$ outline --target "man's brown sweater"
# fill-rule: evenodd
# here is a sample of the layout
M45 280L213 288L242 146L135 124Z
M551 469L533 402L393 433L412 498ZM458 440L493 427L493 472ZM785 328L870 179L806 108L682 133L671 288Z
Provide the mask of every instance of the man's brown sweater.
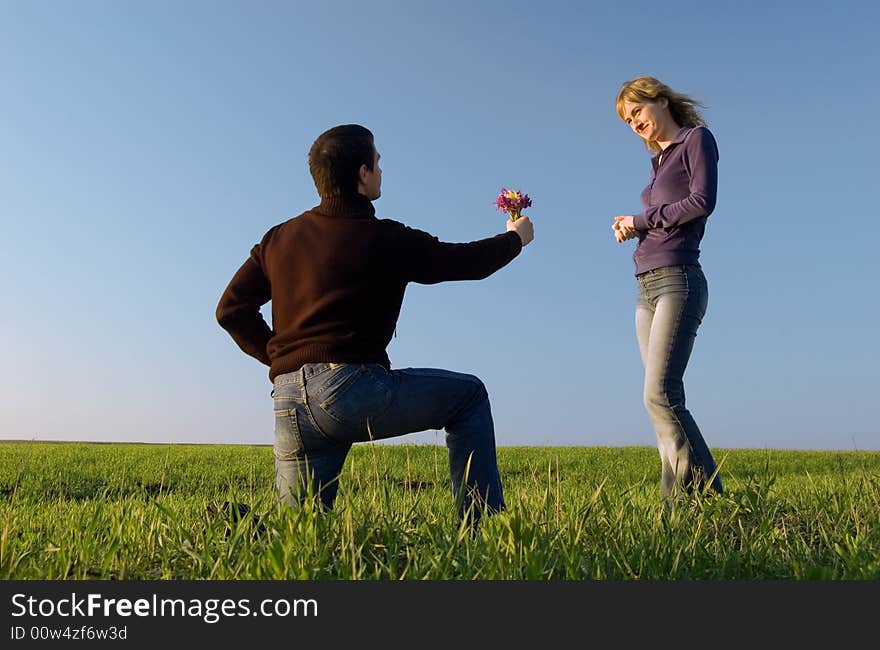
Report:
M394 332L407 283L432 284L448 280L481 280L507 264L520 253L522 246L519 234L511 232L468 243L444 243L427 233L388 219L377 220L372 202L361 196L323 198L320 205L270 229L233 277L220 299L216 312L217 320L244 352L269 366L270 381L280 374L295 371L306 363L328 362L347 363L378 363L391 368L386 349ZM261 316L260 306L271 300L273 330Z

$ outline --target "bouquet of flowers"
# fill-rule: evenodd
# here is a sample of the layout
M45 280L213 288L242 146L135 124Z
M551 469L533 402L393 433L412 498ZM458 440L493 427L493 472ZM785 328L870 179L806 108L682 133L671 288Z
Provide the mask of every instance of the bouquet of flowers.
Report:
M509 215L510 220L514 221L521 216L521 211L526 208L531 206L532 202L529 196L518 190L510 190L506 188L502 188L495 202L496 208L497 209Z

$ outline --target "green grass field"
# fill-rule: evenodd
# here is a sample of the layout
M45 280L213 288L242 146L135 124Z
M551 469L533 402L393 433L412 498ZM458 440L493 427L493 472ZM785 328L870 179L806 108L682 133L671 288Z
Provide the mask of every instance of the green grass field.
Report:
M52 443L0 443L0 579L415 579L880 579L880 452L825 452L716 449L727 494L664 506L659 497L659 458L653 448L499 448L499 459L509 511L485 520L475 535L455 520L444 447L356 445L346 464L336 508L332 513L278 508L274 502L272 449L268 447ZM227 515L217 507L226 502L249 504L259 521Z

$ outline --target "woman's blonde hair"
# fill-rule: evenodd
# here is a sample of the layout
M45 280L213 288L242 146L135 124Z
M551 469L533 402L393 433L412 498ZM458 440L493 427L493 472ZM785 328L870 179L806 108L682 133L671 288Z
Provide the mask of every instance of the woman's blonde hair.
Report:
M689 127L706 126L706 122L699 109L702 105L700 102L684 94L673 91L670 87L653 77L647 76L640 76L622 84L616 98L616 108L619 117L624 121L624 102L654 102L662 98L666 99L668 103L668 108L674 121L681 127ZM662 149L656 142L643 139L648 149L655 152Z

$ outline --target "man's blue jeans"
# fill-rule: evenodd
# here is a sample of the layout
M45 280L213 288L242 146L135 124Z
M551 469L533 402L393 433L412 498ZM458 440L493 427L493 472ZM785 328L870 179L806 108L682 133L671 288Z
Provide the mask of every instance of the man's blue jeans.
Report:
M662 466L661 483L662 494L669 497L678 486L688 491L701 490L716 470L716 464L694 419L686 407L683 379L697 332L707 308L708 290L706 278L699 266L687 265L658 268L638 275L638 299L636 309L636 331L645 372L644 403L655 429ZM709 491L723 492L720 478L716 475L712 480Z
M437 369L406 369L389 371L379 364L342 364L309 363L297 371L277 376L274 381L275 436L274 449L277 488L282 502L291 506L301 504L311 489L326 508L331 508L337 494L338 480L352 443L386 439L420 431L445 429L453 494L458 498L460 518L473 503L475 515L504 510L502 486L497 465L493 420L487 391L478 377Z

